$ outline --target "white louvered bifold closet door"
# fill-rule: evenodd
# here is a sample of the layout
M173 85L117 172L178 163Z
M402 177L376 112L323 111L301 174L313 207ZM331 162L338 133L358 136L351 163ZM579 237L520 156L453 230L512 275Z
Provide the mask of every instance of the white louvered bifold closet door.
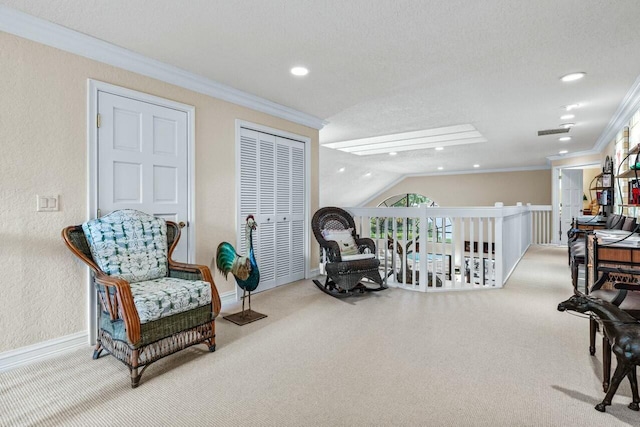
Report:
M258 228L254 236L254 247L261 277L260 285L257 291L267 290L276 286L304 278L304 144L300 142L278 137L268 134L241 128L240 165L240 231L243 241L240 254L246 254L244 227L247 214L254 214Z

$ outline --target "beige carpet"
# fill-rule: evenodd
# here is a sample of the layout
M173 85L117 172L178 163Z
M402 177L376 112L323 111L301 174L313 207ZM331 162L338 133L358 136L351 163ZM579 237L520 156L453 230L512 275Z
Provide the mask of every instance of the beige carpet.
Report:
M600 347L596 358L588 355L588 320L556 311L557 303L572 295L565 248L532 246L503 290L426 294L394 289L345 301L326 296L307 280L259 294L253 300L253 308L269 315L267 319L240 328L220 318L218 325L218 351L208 354L203 346L189 349L154 364L144 373L139 389L130 389L127 368L109 355L92 361L89 347L43 362L0 374L0 425L148 425L159 426L202 425L418 425L451 426L592 426L640 425L640 414L627 409L631 394L626 382L605 415L592 408L603 398L600 382Z

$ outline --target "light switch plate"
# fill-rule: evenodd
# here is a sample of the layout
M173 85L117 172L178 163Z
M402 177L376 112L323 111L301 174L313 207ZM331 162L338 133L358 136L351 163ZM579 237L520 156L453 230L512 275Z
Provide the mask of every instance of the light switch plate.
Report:
M45 196L37 195L37 212L44 212L59 211L59 195L51 196Z

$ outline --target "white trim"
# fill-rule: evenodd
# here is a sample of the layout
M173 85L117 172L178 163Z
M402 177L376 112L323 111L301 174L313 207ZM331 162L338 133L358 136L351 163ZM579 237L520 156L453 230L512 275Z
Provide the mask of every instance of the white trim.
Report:
M304 143L305 161L305 214L304 227L305 231L304 238L305 266L304 265L305 279L312 277L309 270L311 261L310 240L309 229L310 231L311 205L311 145L311 138L286 131L242 120L236 118L235 125L235 162L236 174L235 178L236 194L235 229L237 234L236 239L237 248L241 246L240 235L237 231L239 227L238 221L240 209L240 129L244 128L298 141ZM240 288L236 287L239 299Z
M97 127L95 121L98 113L97 94L97 89L93 80L87 79L87 184L87 210L85 220L87 221L93 218L97 213L97 195L98 191L97 176L96 172L98 167L97 158L97 140ZM87 267L85 269L86 273L87 305L87 318L88 336L89 344L95 344L97 337L98 314L97 307L98 302L97 297L97 291L93 286L91 270Z
M214 81L198 75L150 58L92 37L5 6L0 5L0 30L52 47L159 80L245 107L316 129L321 129L327 122L319 118Z
M185 104L92 79L88 79L87 112L87 129L88 193L87 198L88 202L87 221L96 217L98 206L98 156L97 141L98 135L96 123L96 119L98 112L98 93L103 92L173 109L187 114L187 131L188 193L187 220L189 224L188 231L188 263L194 263L196 258L195 187L195 107ZM88 339L91 344L95 342L97 329L97 301L96 292L92 286L90 272L87 272L88 303Z
M6 371L12 369L29 364L45 360L58 354L82 347L88 347L90 343L90 338L87 332L76 333L12 350L0 353L0 372ZM230 305L238 301L235 291L230 291L220 295L221 301L223 307Z
M236 292L235 290L233 291L229 291L225 293L220 295L221 303L221 304L223 308L227 306L235 303L239 300Z
M374 200L382 194L395 186L407 178L432 176L457 175L477 174L492 173L513 172L544 170L550 170L552 166L546 165L542 166L534 166L509 168L478 170L453 171L434 173L422 173L404 174L367 199L363 202L359 203L356 207L363 207Z
M560 244L559 233L559 226L560 216L558 208L559 206L559 196L560 198L559 189L559 172L562 167L558 166L552 169L552 180L551 184L552 186L552 212L551 243L558 245Z
M312 278L320 275L320 268L317 268L309 270L309 277L306 278Z
M415 177L430 176L453 175L480 174L485 173L491 173L514 172L528 171L543 170L548 170L551 168L550 165L540 165L538 166L515 167L507 168L501 168L481 170L473 169L475 170L452 171L433 173L424 173L408 174L404 177Z
M615 113L602 133L594 146L594 150L601 152L610 143L615 139L618 132L626 126L628 126L629 121L639 108L640 104L640 75L636 80L623 99Z
M593 149L589 150L581 151L570 153L569 153L562 155L557 155L549 156L546 158L550 161L554 161L561 160L569 158L581 157L585 156L596 155L601 154L601 149L600 151Z
M87 332L79 332L73 334L8 351L0 354L0 372L47 359L51 357L70 350L81 347L88 347L88 336Z

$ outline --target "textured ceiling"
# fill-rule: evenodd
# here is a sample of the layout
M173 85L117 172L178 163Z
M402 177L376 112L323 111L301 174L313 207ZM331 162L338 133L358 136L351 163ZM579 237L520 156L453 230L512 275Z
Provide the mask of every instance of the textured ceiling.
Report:
M546 166L547 158L564 148L571 152L591 150L623 98L640 73L640 2L636 0L486 0L478 3L466 0L427 1L423 0L328 0L322 1L300 0L194 0L179 2L172 0L61 0L46 2L35 0L0 0L3 4L326 120L330 123L319 133L323 143L468 123L472 124L489 142L448 148L440 153L431 150L362 157L321 148L321 193L346 180L360 185L340 193L345 200L322 196L322 201L354 205L405 173L435 173L440 165L444 172L468 171L475 162L482 166L477 170ZM571 143L560 143L555 136L537 137L537 130L558 127L563 104L582 102L584 107L577 110ZM559 81L559 77L575 70L589 73L583 80L567 84ZM300 63L311 70L305 79L289 75L288 69ZM370 178L362 178L364 172L373 172Z

